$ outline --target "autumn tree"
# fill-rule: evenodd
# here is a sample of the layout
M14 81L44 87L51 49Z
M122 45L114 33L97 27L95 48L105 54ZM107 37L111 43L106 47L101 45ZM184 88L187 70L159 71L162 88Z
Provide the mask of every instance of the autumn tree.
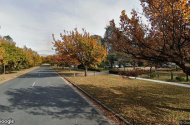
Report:
M69 56L70 60L71 59L77 60L77 62L85 66L85 76L87 76L87 69L92 66L100 64L105 58L107 54L106 47L104 47L102 46L99 38L98 39L91 35L83 29L83 33L79 33L76 28L74 31L68 32L65 31L64 34L62 34L60 35L62 40L55 40L54 36L54 44L55 50L56 52L61 54L64 56Z
M109 26L106 26L105 31L106 29L104 36L104 40L105 40L107 45L107 49L108 53L113 53L114 51L112 43L108 41L108 40L112 38L112 36L114 33L114 29L111 25L107 25Z
M41 65L42 61L42 59L39 54L35 51L32 50L32 49L25 46L24 46L23 50L25 55L23 59L25 60L25 64L22 64L27 68L34 66L38 66Z
M63 53L59 53L55 55L54 54L53 58L56 64L69 67L69 70L71 70L71 66L74 65L78 65L81 63L77 62L79 61L74 58L70 58L72 57L69 55L64 55Z
M16 46L16 42L14 42L12 38L8 35L3 37L1 35L0 38L0 65L4 64L6 69L7 70L11 71L17 69L15 70L19 70L23 68L28 68L33 66L37 66L41 64L42 62L41 58L38 53L29 48L28 48L25 46L22 48Z
M0 65L2 65L4 63L5 51L3 47L1 45L3 40L1 36L0 37Z
M134 58L139 59L147 60L153 63L173 62L177 64L186 74L190 75L190 69L187 65L190 61L190 2L187 0L141 0L142 5L144 14L150 24L149 26L144 24L139 16L134 9L131 14L132 16L131 18L126 15L125 11L122 11L120 18L120 26L121 27L117 28L113 20L109 23L113 27L113 31L111 34L111 38L107 37L108 41L113 45L114 49L118 52L132 55Z

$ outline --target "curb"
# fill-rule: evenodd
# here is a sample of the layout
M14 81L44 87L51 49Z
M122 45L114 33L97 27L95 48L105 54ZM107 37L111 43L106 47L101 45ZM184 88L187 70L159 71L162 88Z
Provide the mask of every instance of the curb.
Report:
M68 81L70 83L76 88L91 99L102 107L109 112L111 112L118 120L126 125L130 125L128 121L127 121L122 117L118 114L109 108L105 105L103 104L98 100L93 97L81 88L71 81L69 80L65 77L63 78Z

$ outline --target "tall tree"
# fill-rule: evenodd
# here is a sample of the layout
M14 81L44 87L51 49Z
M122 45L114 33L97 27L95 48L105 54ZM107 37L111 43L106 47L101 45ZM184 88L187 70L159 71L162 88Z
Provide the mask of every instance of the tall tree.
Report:
M65 31L64 34L61 34L62 41L58 40L56 41L54 37L54 45L56 52L60 53L65 56L69 56L69 58L74 59L75 59L81 64L85 66L85 76L87 76L87 69L92 66L100 64L105 58L107 54L106 47L104 47L102 46L99 38L97 39L93 36L92 36L87 32L83 28L83 33L79 33L76 28L74 31L68 32Z
M4 63L5 51L3 47L1 45L3 40L1 36L0 37L0 65L2 65Z
M113 53L114 52L112 43L111 43L106 39L112 39L112 37L114 33L114 29L111 25L107 26L106 26L105 30L106 29L104 36L104 39L107 45L107 49L108 53Z
M114 31L110 39L108 36L107 38L113 45L115 50L121 53L126 53L131 55L135 58L140 59L147 60L154 63L165 62L173 62L177 64L186 74L190 75L190 68L186 64L190 62L190 4L189 0L141 0L142 5L144 13L148 20L151 26L144 25L143 23L135 10L132 11L132 16L130 19L123 10L120 19L120 26L118 29L115 25L114 20L110 21L111 26L112 26Z
M114 65L114 61L118 61L118 58L117 53L111 52L113 53L109 53L107 56L107 58L106 58L109 63L110 63L112 69Z

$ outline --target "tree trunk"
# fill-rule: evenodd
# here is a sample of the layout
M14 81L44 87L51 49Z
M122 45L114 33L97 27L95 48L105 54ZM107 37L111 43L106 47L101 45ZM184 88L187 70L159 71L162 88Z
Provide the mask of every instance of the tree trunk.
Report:
M171 80L173 80L173 72L171 70Z
M183 63L176 63L176 65L178 65L183 71L185 73L188 75L190 75L190 67L189 66L185 66L185 64Z
M150 68L150 73L152 73L152 65Z
M159 70L157 73L157 74L158 79L160 75L159 74Z
M133 67L133 70L135 70L135 64Z
M111 63L111 70L113 67L113 63Z
M85 66L85 76L87 76L87 70L88 70L87 66Z
M71 66L69 66L69 72L71 72Z
M186 81L188 82L189 81L188 74L186 74Z
M157 73L157 68L159 67L155 66L155 70Z

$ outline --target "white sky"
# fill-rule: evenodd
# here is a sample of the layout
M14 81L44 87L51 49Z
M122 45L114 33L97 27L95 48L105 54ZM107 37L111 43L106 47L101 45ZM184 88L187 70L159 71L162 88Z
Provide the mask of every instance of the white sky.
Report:
M93 35L94 34L101 35L99 36L104 36L105 30L106 25L108 25L110 20L114 19L117 24L119 23L119 18L122 10L126 10L126 14L130 15L131 10L134 9L140 12L142 11L139 0L0 0L0 27L1 25L0 34L1 36L10 35L19 47L23 47L25 45L30 48L36 51L40 54L53 54L52 46L53 46L52 34L55 34L56 39L60 39L59 34L66 30L70 31L77 27L80 32L83 27L84 28Z

